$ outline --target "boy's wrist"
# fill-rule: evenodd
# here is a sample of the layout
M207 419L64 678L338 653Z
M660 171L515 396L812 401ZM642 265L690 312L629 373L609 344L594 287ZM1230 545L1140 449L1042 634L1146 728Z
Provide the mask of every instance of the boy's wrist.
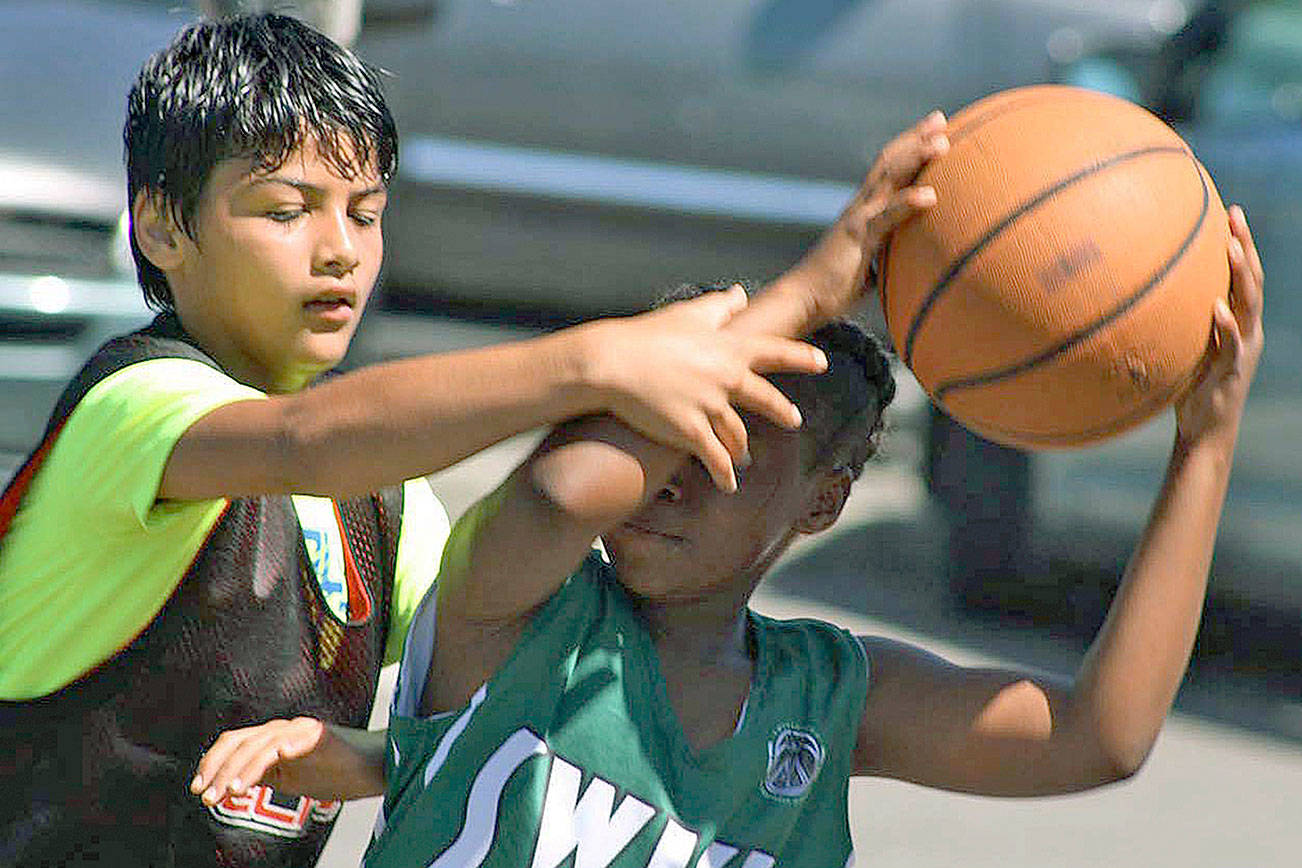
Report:
M831 227L813 248L785 273L775 280L760 298L771 293L780 295L788 306L797 313L799 320L793 336L797 336L815 328L844 313L864 296L862 252L850 233L839 222Z
M1215 476L1228 478L1231 470L1237 437L1237 429L1213 434L1207 434L1190 440L1183 437L1177 432L1173 448L1171 463L1176 471L1184 474L1204 472Z
M554 363L559 391L569 412L565 414L565 418L611 411L619 388L613 378L610 357L612 342L608 333L608 322L596 321L573 327L557 334L558 345Z

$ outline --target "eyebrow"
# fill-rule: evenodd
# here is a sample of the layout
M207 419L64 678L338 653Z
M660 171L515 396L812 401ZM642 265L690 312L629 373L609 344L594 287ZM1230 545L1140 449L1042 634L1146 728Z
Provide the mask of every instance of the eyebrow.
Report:
M273 185L284 185L295 189L306 195L321 196L324 192L324 188L299 179L277 176L261 176L250 179L249 186ZM349 199L356 199L387 192L387 187L381 183L350 194Z

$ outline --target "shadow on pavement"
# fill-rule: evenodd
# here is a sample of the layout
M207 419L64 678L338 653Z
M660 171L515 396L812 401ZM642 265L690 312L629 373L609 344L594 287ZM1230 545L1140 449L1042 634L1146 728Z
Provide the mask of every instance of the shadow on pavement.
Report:
M1132 528L1042 526L1038 530L1027 574L1003 583L997 594L999 606L978 611L959 603L947 576L942 523L923 510L917 517L879 519L836 530L786 559L764 582L776 592L850 610L920 635L924 643L929 640L1000 659L1031 669L1066 675L1073 673L1102 619L1138 533ZM1177 710L1302 744L1302 617L1214 595L1208 601L1190 669L1176 703ZM1218 545L1214 573L1243 570L1278 572L1280 582L1299 580L1286 565L1265 563L1248 552Z

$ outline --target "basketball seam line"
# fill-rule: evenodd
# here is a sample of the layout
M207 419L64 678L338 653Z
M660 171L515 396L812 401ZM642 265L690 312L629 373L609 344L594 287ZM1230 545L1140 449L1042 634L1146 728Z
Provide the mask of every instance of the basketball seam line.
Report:
M975 132L988 123L1013 111L1023 109L1040 103L1058 100L1063 95L1059 92L1046 90L1038 93L1028 93L999 105L994 106L956 127L951 124L947 132L951 147L960 141ZM1051 87L1074 91L1076 89L1065 85L1055 85ZM1093 90L1084 92L1093 95Z
M984 385L1014 376L1054 358L1081 343L1120 317L1156 288L1185 253L1200 233L1210 209L1210 191L1201 171L1197 171L1197 163L1192 158L1203 190L1203 201L1200 213L1193 227L1173 254L1141 287L1105 316L1085 328L1078 331L1056 346L1022 362L980 375L956 379L942 384L936 388L936 399L955 389Z
M980 428L984 434L1018 439L1023 445L1048 448L1072 446L1099 437L1105 437L1125 430L1150 415L1163 406L1174 396L1182 393L1192 380L1192 375L1187 375L1175 385L1146 399L1129 412L1111 419L1106 423L1085 430L1043 434L981 423Z
M1150 146L1115 156L1082 169L1044 189L1015 208L997 223L968 249L958 256L923 301L910 326L903 350L903 360L906 365L912 367L914 346L922 325L932 308L962 270L970 262L1010 225L1064 189L1087 177L1130 160L1156 153L1189 153L1185 149L1174 146Z

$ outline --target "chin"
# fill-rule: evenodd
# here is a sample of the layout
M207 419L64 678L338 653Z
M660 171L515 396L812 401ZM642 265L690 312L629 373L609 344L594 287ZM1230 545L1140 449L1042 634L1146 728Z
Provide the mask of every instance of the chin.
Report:
M316 333L307 335L301 345L300 361L303 366L314 368L314 374L319 374L338 366L347 354L353 335L353 330L349 329L346 334L341 332L324 334Z
M658 556L654 553L642 551L636 545L623 548L607 543L607 549L615 567L616 575L621 586L634 596L651 599L662 597L675 590L663 581L664 576L680 574L672 557Z

